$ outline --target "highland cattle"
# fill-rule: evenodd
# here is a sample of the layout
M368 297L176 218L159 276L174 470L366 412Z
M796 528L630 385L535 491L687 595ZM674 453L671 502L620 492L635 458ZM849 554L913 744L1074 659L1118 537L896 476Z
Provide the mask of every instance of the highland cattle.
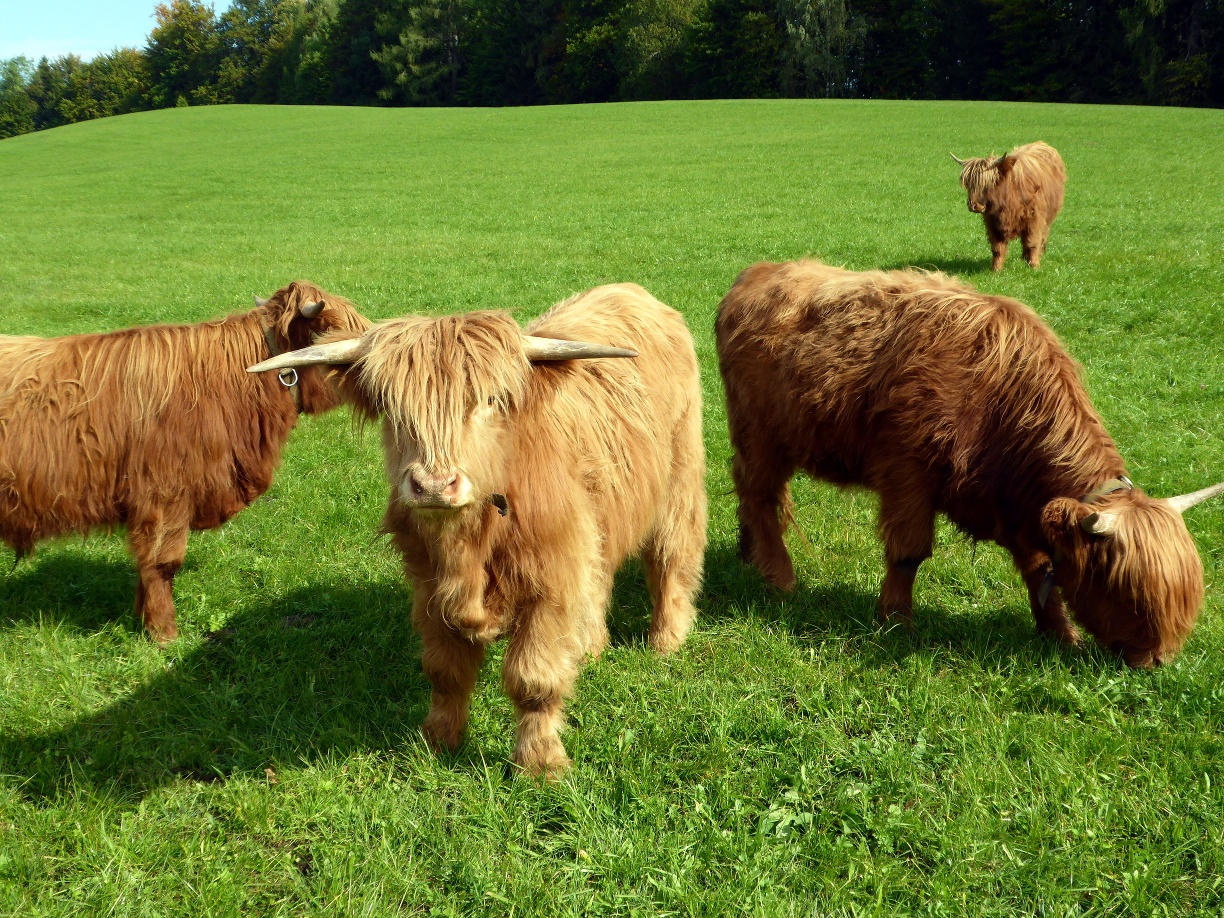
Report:
M992 251L992 270L1000 271L1004 264L1010 240L1018 238L1022 241L1024 258L1031 267L1038 268L1044 253L1051 225L1062 207L1066 180L1065 166L1057 151L1042 141L1017 147L1002 157L960 159L953 154L952 158L962 166L960 180L968 195L967 203L970 211L982 215Z
M252 367L253 371L330 364L341 368L340 391L361 414L380 419L390 496L383 524L399 551L413 590L412 620L423 641L423 669L433 688L423 731L437 747L456 748L469 720L469 702L487 646L503 635L509 640L501 671L503 686L518 711L515 762L530 774L555 775L569 765L558 731L584 655L598 656L609 638L605 620L614 574L628 556L640 554L653 607L648 642L664 653L681 645L695 616L693 600L701 579L706 523L700 382L694 345L682 317L633 284L598 287L555 306L523 330L504 312L391 320Z
M784 591L795 587L795 573L782 536L793 515L788 482L796 470L841 485L862 485L880 496L878 524L888 565L877 607L882 618L912 616L914 579L920 564L931 555L936 513L942 513L974 540L993 540L1008 550L1024 581L1038 629L1073 644L1079 639L1063 600L1085 628L1134 667L1161 663L1179 648L1192 628L1204 597L1203 565L1180 513L1224 489L1224 484L1168 500L1154 499L1131 485L1123 459L1088 398L1076 365L1043 321L1016 299L986 295L941 274L912 271L856 272L807 261L751 266L740 275L719 307L716 328L719 362L727 397L742 556Z
M365 329L369 324L348 301L298 280L248 312L190 325L155 325L113 332L50 338L0 336L0 537L22 557L45 538L123 525L139 571L135 608L149 634L163 643L177 637L172 584L185 556L188 532L218 527L269 488L283 447L300 413L314 414L338 406L339 398L320 370L253 379L244 369L252 362L309 344L320 332Z

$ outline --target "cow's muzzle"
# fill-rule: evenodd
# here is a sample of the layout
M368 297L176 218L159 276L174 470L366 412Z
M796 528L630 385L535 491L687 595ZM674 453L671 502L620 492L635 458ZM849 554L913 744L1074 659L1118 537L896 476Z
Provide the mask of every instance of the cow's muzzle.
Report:
M409 506L418 509L431 509L448 510L461 508L472 502L472 487L470 482L462 472L451 470L440 473L428 472L420 468L413 468L408 470L406 478L400 490L402 501Z

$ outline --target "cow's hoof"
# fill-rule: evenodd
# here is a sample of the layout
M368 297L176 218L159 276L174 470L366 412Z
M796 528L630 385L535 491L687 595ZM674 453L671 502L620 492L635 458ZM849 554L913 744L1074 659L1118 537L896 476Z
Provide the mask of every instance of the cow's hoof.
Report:
M793 570L776 571L772 571L765 569L760 569L762 575L767 582L775 588L785 593L792 593L796 588L798 582Z
M513 757L515 765L526 775L536 779L555 780L561 777L569 768L571 763L559 738L554 732L549 734L537 734L535 740L528 740L520 736Z
M661 654L669 654L679 649L684 643L686 635L669 629L650 633L648 640L650 647L655 651Z
M1073 627L1067 627L1069 628L1056 630L1051 634L1060 642L1070 647L1078 647L1082 641L1079 631Z
M889 608L879 607L877 611L877 618L880 628L887 629L900 625L910 633L914 632L912 609L908 607L899 607Z
M172 623L168 625L158 628L147 627L147 632L151 640L161 647L165 647L179 638L176 625Z
M563 754L559 758L551 757L541 760L516 761L516 765L524 775L532 779L552 782L559 780L568 772L571 766L571 760Z
M433 710L426 717L421 725L421 730L426 739L435 750L442 752L454 752L460 745L464 725L456 722L456 718L445 712Z

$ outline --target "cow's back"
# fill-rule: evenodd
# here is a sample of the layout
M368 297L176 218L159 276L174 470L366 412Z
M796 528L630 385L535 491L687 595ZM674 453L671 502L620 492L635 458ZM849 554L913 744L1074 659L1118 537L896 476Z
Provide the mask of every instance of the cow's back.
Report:
M263 357L261 336L245 326L253 320L241 316L197 326L160 326L50 339L0 337L0 538L25 549L41 538L131 522L135 516L168 508L196 529L215 526L244 507L269 485L282 440L296 417L291 403L270 393L268 382L245 374L245 366Z
M997 494L1015 495L1006 505L1017 508L1057 487L1052 480L1077 464L1089 474L1121 461L1082 389L1077 368L1045 325L1024 305L1008 298L986 296L941 275L916 272L849 272L810 261L779 265L756 265L743 273L721 305L716 329L733 443L758 455L781 455L812 474L843 484L861 484L877 489L901 468L916 487L934 489L938 507L976 536L995 538L999 526Z
M652 526L673 473L673 463L680 445L696 449L696 462L688 461L683 474L705 474L701 441L701 396L698 366L692 338L682 316L633 283L597 287L555 306L524 329L527 334L603 343L637 350L637 358L587 360L538 365L533 372L539 375L535 392L548 391L547 415L525 426L538 449L538 431L555 422L563 443L550 443L547 448L557 452L559 462L574 462L603 529L607 556L614 561L635 550Z

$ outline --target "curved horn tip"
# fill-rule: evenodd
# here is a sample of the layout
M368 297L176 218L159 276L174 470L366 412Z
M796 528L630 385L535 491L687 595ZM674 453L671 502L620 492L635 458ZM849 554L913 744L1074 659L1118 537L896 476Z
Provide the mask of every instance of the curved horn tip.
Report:
M1105 512L1093 512L1081 520L1080 525L1083 530L1090 534L1102 536L1110 536L1116 529L1117 523L1116 514Z
M322 312L324 305L324 301L316 301L318 302L308 303L301 307L299 311L302 316L308 319L314 319Z
M958 164L963 166L967 160L961 159L954 154L949 151L949 154L954 161Z
M1194 492L1169 498L1166 502L1175 510L1180 513L1224 492L1224 482L1222 482Z
M261 298L257 295L253 295L253 299L256 307L258 308L262 308L269 302L269 298Z

